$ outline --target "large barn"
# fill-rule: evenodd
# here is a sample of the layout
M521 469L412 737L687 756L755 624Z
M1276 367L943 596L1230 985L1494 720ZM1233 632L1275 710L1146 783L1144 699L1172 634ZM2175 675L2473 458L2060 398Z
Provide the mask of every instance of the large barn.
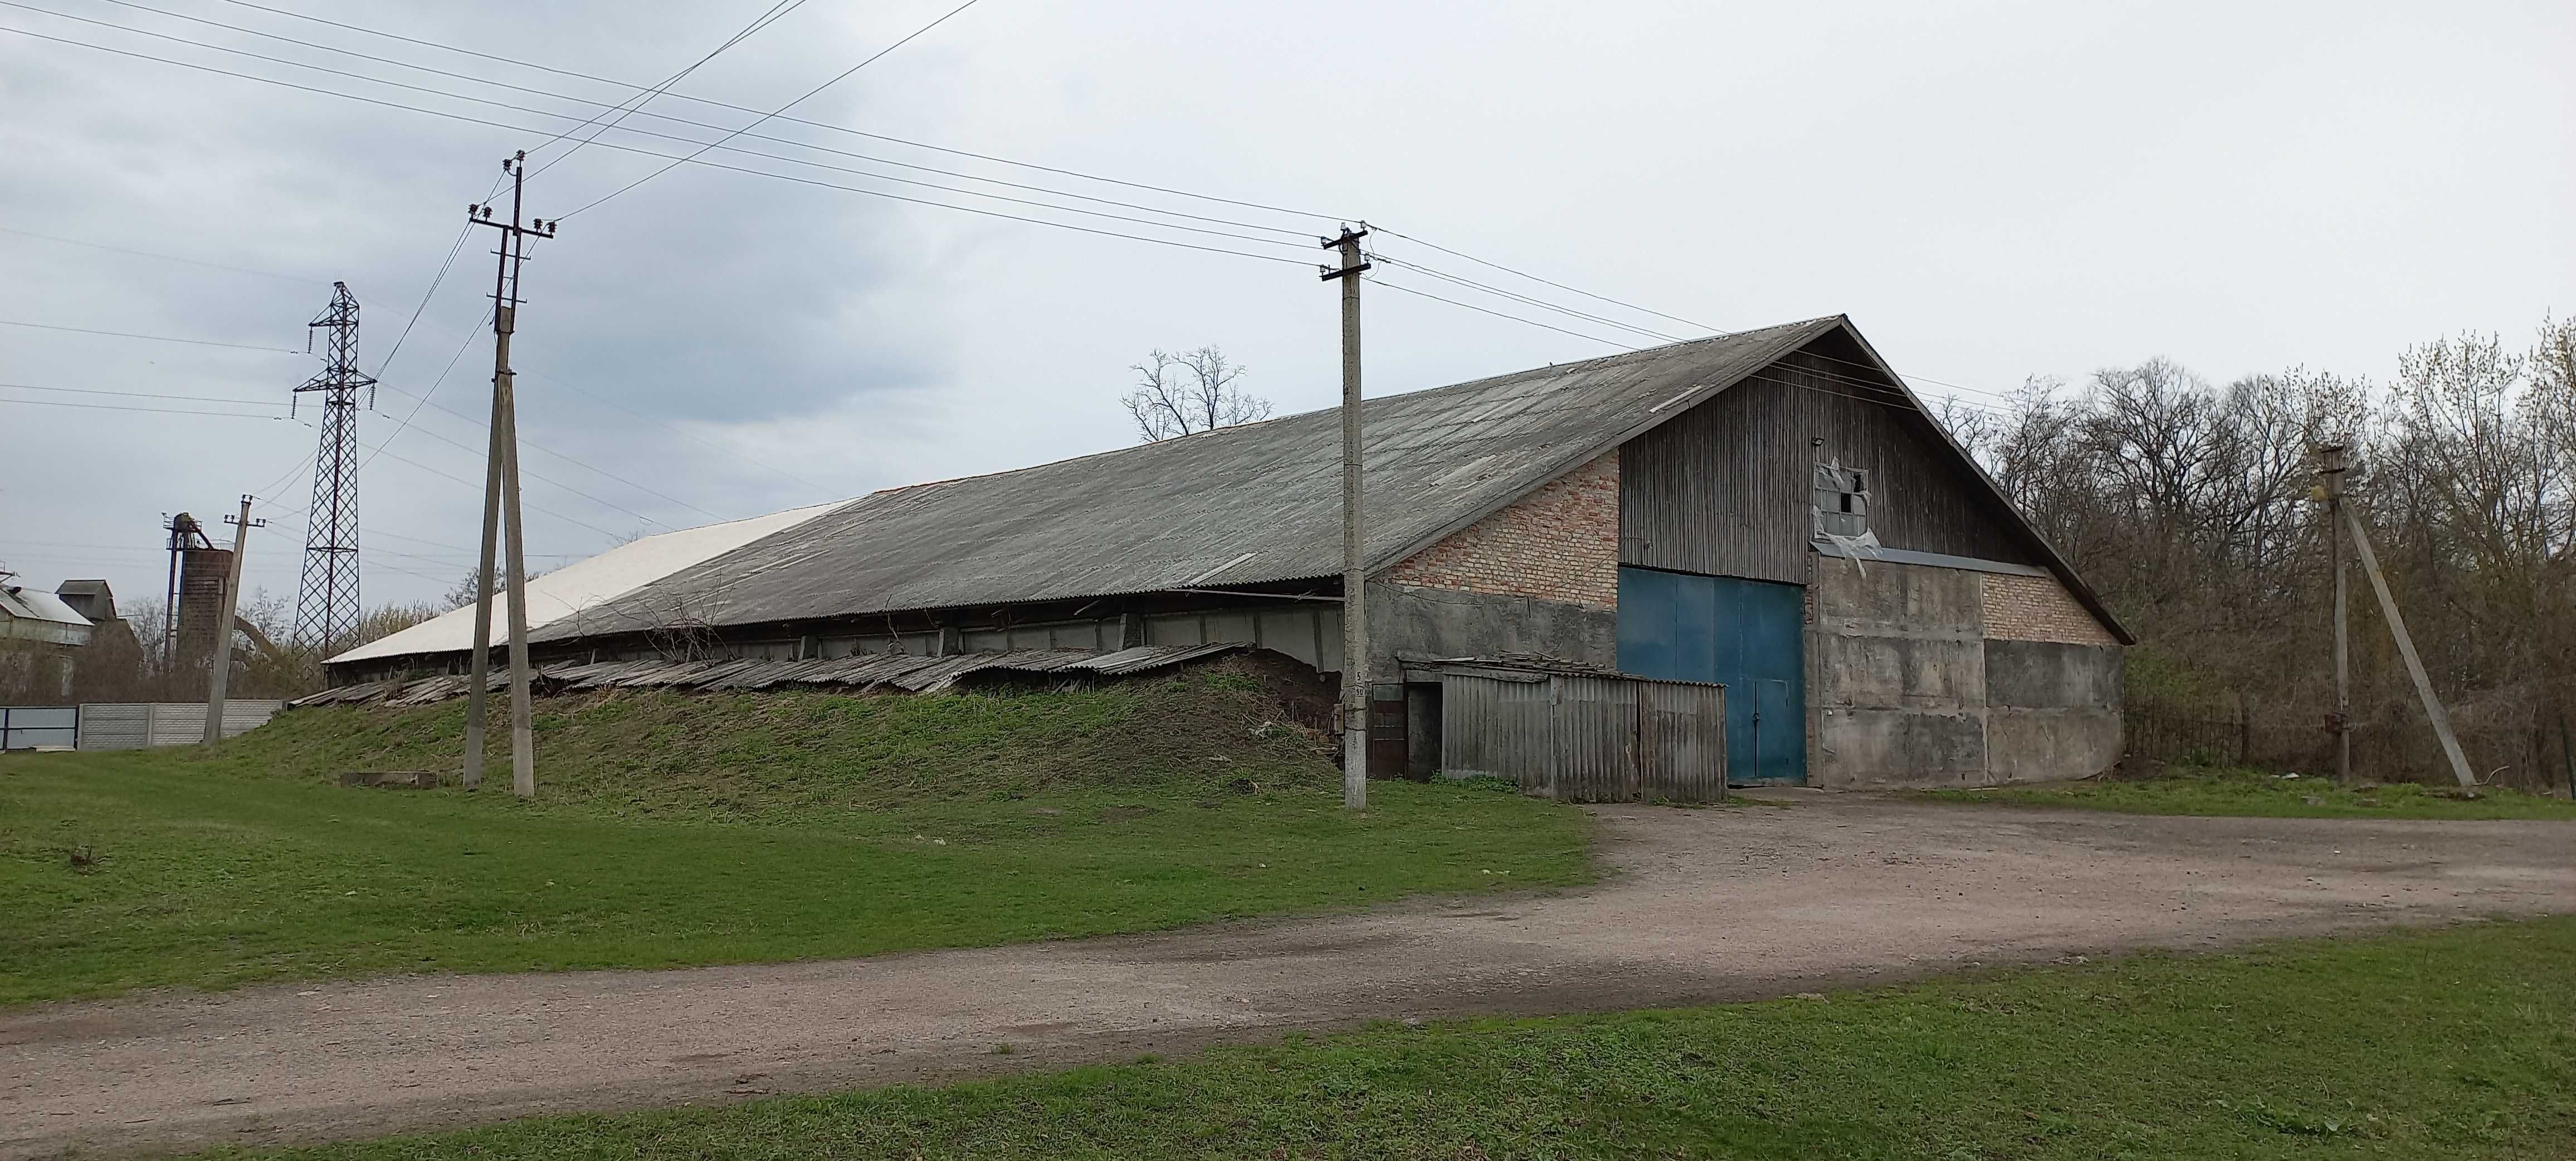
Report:
M1441 675L1469 657L1725 686L1727 780L1841 787L1969 785L2093 775L2120 757L2123 627L1934 420L1847 320L1838 315L1367 401L1364 408L1370 682L1412 712L1372 716L1373 732L1409 739L1388 763L1438 767ZM531 583L532 638L539 663L664 656L816 657L1247 642L1333 673L1341 671L1339 421L1329 409L1012 471L896 488L845 502L641 539ZM330 659L339 680L462 671L471 645L471 610L461 610Z

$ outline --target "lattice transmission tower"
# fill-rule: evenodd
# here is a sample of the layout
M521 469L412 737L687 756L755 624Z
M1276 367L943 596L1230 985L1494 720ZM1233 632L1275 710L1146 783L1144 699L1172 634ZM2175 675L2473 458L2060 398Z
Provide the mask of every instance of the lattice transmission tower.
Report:
M329 306L308 325L325 333L326 368L294 391L298 394L321 393L323 413L313 471L313 488L294 630L295 641L327 655L351 641L361 615L359 552L357 411L359 389L367 388L367 406L373 408L375 379L359 371L357 353L360 306L344 283L336 282Z

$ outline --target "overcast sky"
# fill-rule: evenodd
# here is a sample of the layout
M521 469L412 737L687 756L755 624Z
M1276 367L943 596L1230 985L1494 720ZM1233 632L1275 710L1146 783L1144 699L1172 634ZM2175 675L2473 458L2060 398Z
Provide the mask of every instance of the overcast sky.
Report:
M2301 364L2385 379L2403 345L2470 328L2524 337L2546 312L2575 310L2576 5L2533 3L1084 3L984 0L795 109L829 125L1278 208L1195 201L775 121L756 132L886 159L1226 219L1185 223L1275 242L1139 227L720 151L726 164L1290 259L1273 262L1075 232L690 165L574 216L532 255L517 338L532 564L551 568L627 536L1112 448L1134 439L1116 401L1147 349L1221 345L1285 413L1337 398L1337 306L1310 237L1344 216L1720 330L1847 312L1901 371L1989 392L2164 354L2218 380ZM566 214L665 164L612 146L668 151L715 132L640 115L579 151L549 137L625 89L326 26L229 0L147 0L152 8L543 91L519 92L253 36L102 0L9 0L0 27L507 123L480 125L0 32L0 320L281 348L249 351L0 325L0 562L34 585L102 575L128 600L158 593L162 515L187 509L214 526L244 490L262 497L248 583L292 597L315 431L276 406L315 369L304 327L341 278L363 302L362 362L388 386L363 420L367 603L431 598L471 567L483 431L461 418L488 407L490 231L478 231L393 351L508 151L561 161L529 184L533 216ZM658 82L760 16L766 0L544 4L260 0L271 7L612 80ZM772 109L936 18L958 0L810 0L675 86L678 93ZM1611 352L1612 346L1373 287L1365 312L1372 395ZM1602 314L1618 310L1383 234L1384 254ZM1385 279L1600 336L1624 333L1388 266ZM128 30L145 30L575 117L548 117L218 52ZM959 179L744 137L733 145L955 186ZM734 128L749 115L664 97L646 109ZM1655 330L1701 333L1665 318L1621 315Z

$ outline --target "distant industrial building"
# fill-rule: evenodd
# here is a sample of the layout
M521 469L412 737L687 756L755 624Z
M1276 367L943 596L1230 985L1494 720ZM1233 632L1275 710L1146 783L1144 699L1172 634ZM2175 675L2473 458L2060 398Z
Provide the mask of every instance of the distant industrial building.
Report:
M53 593L12 583L6 574L0 574L0 702L58 702L85 696L105 685L121 692L136 672L142 654L134 633L117 612L112 594L105 580L65 580Z
M1364 408L1371 657L1364 664L1382 706L1370 727L1393 769L1438 767L1444 678L1475 658L1482 683L1511 668L1722 684L1728 781L1831 786L1964 785L2091 775L2120 757L2122 647L2132 639L2067 563L2014 508L1844 317L1834 316L1370 400ZM1323 410L1012 471L891 489L854 500L642 539L530 583L532 637L539 663L658 657L824 658L892 651L921 654L1247 642L1338 673L1341 555L1338 419ZM460 610L331 658L337 680L462 671L471 647L472 611Z

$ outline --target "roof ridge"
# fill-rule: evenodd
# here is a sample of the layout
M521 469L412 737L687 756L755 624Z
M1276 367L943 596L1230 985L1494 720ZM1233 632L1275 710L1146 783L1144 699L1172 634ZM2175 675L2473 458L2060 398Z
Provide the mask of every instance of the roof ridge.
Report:
M873 491L852 499L887 497L916 490L997 478L1105 457L1123 455L1189 440L1209 438L1339 412L1339 404L1210 429L1016 467L896 485ZM1363 404L1420 397L1470 389L1531 374L1623 360L1668 356L1680 348L1845 319L1846 315L1834 314L1736 331L1723 332L1566 363L1553 363L1453 383L1365 398Z

